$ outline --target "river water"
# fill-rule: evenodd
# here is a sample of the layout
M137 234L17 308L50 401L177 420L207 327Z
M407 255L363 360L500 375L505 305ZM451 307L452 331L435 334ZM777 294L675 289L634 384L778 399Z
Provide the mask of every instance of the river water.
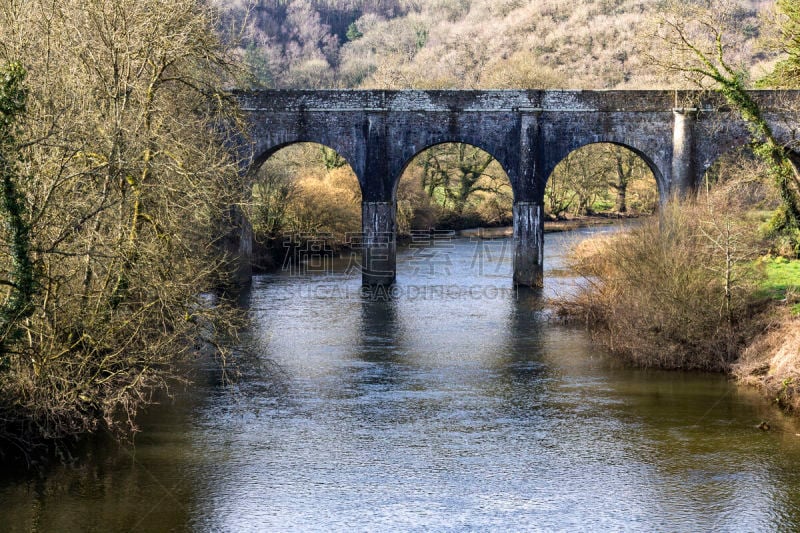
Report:
M96 441L85 448L79 466L52 468L39 476L0 476L0 531L255 531L514 530L798 531L800 522L800 426L751 391L739 389L720 375L634 370L613 362L581 329L558 324L542 306L542 294L511 290L511 250L507 239L481 241L440 235L434 242L419 241L399 253L398 284L392 291L364 293L353 270L356 261L312 262L305 268L255 278L249 304L256 322L251 333L256 349L240 359L236 385L224 387L210 363L199 372L194 385L173 391L176 398L146 412L134 448ZM602 229L547 236L545 297L572 289L577 280L557 276L562 252L570 242ZM762 419L771 422L770 432L755 428Z

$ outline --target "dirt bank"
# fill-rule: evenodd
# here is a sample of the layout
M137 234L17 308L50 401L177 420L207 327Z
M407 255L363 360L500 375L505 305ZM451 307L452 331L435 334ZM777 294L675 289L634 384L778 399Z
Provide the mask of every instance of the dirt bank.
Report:
M793 315L789 307L785 305L775 311L775 317L770 327L762 334L755 338L744 351L738 362L732 368L733 375L741 382L759 388L772 401L787 409L800 413L800 318Z
M639 218L634 216L600 215L592 215L560 220L545 220L544 225L544 232L547 233L567 231L587 227L613 224L629 218ZM513 236L513 227L509 226L508 227L472 228L458 231L458 235L464 237L493 238Z

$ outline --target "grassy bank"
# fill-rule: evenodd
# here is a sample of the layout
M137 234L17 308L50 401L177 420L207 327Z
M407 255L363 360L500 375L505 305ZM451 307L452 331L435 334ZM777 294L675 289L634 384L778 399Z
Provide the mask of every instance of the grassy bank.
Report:
M734 376L742 382L756 387L763 391L768 398L783 407L800 413L800 261L796 260L792 261L781 258L768 258L760 261L760 266L764 271L764 277L760 287L761 294L770 301L769 311L764 320L764 330L752 340L744 350L736 364L731 369Z

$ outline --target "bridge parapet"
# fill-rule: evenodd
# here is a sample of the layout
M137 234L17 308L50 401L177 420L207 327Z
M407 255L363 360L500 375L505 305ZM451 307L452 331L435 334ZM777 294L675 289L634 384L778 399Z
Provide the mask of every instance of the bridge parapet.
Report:
M464 91L274 90L235 93L251 125L250 141L242 144L243 155L257 165L281 147L298 142L316 142L332 148L348 161L359 179L366 213L373 213L377 206L394 206L397 185L404 169L419 152L446 141L472 144L492 154L507 172L514 193L515 209L515 279L522 284L538 284L540 280L542 238L540 231L545 184L556 165L572 151L591 143L608 142L626 146L641 156L654 172L662 202L676 194L686 195L700 183L706 170L721 154L750 140L747 127L718 94L693 91L656 90L616 91L532 90ZM792 143L800 120L800 91L753 91L753 95L781 138ZM364 278L385 283L394 278L383 271L395 261L393 251L390 258L381 262L381 275ZM381 207L380 228L394 228L394 220L383 219L395 210ZM365 235L380 229L364 218ZM365 249L365 260L381 256Z
M716 93L687 90L399 90L327 90L285 90L235 91L234 95L245 113L306 111L366 111L370 110L393 111L477 111L522 110L625 112L664 112L677 107L694 107L706 112L723 112L730 109L723 97ZM765 112L796 112L800 96L800 91L755 90L750 93Z

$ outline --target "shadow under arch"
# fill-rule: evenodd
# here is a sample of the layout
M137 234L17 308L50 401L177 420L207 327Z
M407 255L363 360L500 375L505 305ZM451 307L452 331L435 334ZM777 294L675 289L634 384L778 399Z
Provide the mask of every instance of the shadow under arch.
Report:
M715 197L724 197L727 205L731 208L738 207L745 209L761 206L772 208L780 203L779 193L768 177L769 170L764 162L754 153L752 143L732 145L726 150L722 151L703 165L703 170L700 174L700 182L697 187L698 196Z
M248 171L249 201L245 208L245 214L252 228L253 244L251 260L256 271L270 270L300 260L294 254L299 252L304 258L313 257L317 264L305 263L305 268L325 273L332 272L334 253L348 246L349 240L361 230L362 185L348 159L330 146L308 141L293 141L274 146L255 157Z
M735 168L745 165L751 169L754 169L760 166L760 161L753 151L753 147L751 143L742 143L740 144L733 144L723 147L715 154L704 161L700 169L701 182L698 184L699 188L710 186L718 182L723 181L731 176L735 170L745 171L743 169Z
M336 147L334 143L322 142L319 140L311 138L298 138L298 139L282 143L263 149L251 158L250 162L245 171L245 175L249 178L247 183L251 183L263 165L277 154L288 149L295 147L309 145L314 145L331 151L344 162L343 163L351 169L358 180L359 186L363 196L363 191L364 187L362 178L357 168L354 164L355 158Z
M612 189L616 197L615 207L617 212L624 212L628 211L627 197L631 184L655 183L654 198L643 200L647 204L652 203L652 211L669 200L670 190L667 179L652 159L643 151L626 143L609 140L599 140L581 144L577 144L547 167L546 177L540 192L542 199L556 203L554 199L548 197L548 191L552 191L557 187L573 187L572 193L578 196L580 211L592 205L583 205L587 199L581 195L607 197ZM554 183L555 178L563 180L564 184ZM649 207L644 211L650 211Z
M515 177L513 173L516 167L511 162L507 161L494 150L478 140L457 138L444 138L433 142L429 142L420 148L412 147L412 151L408 153L398 168L393 170L392 196L393 200L397 198L397 193L400 183L407 174L407 172L418 159L424 154L441 147L456 146L463 146L478 150L486 154L492 158L502 170L511 188L515 198L517 197L516 190L517 186Z
M392 197L398 206L398 228L401 234L407 234L410 229L426 230L434 228L461 229L465 227L510 225L512 221L512 208L515 195L513 181L504 163L492 153L478 144L458 141L443 141L426 145L404 161L393 182Z

